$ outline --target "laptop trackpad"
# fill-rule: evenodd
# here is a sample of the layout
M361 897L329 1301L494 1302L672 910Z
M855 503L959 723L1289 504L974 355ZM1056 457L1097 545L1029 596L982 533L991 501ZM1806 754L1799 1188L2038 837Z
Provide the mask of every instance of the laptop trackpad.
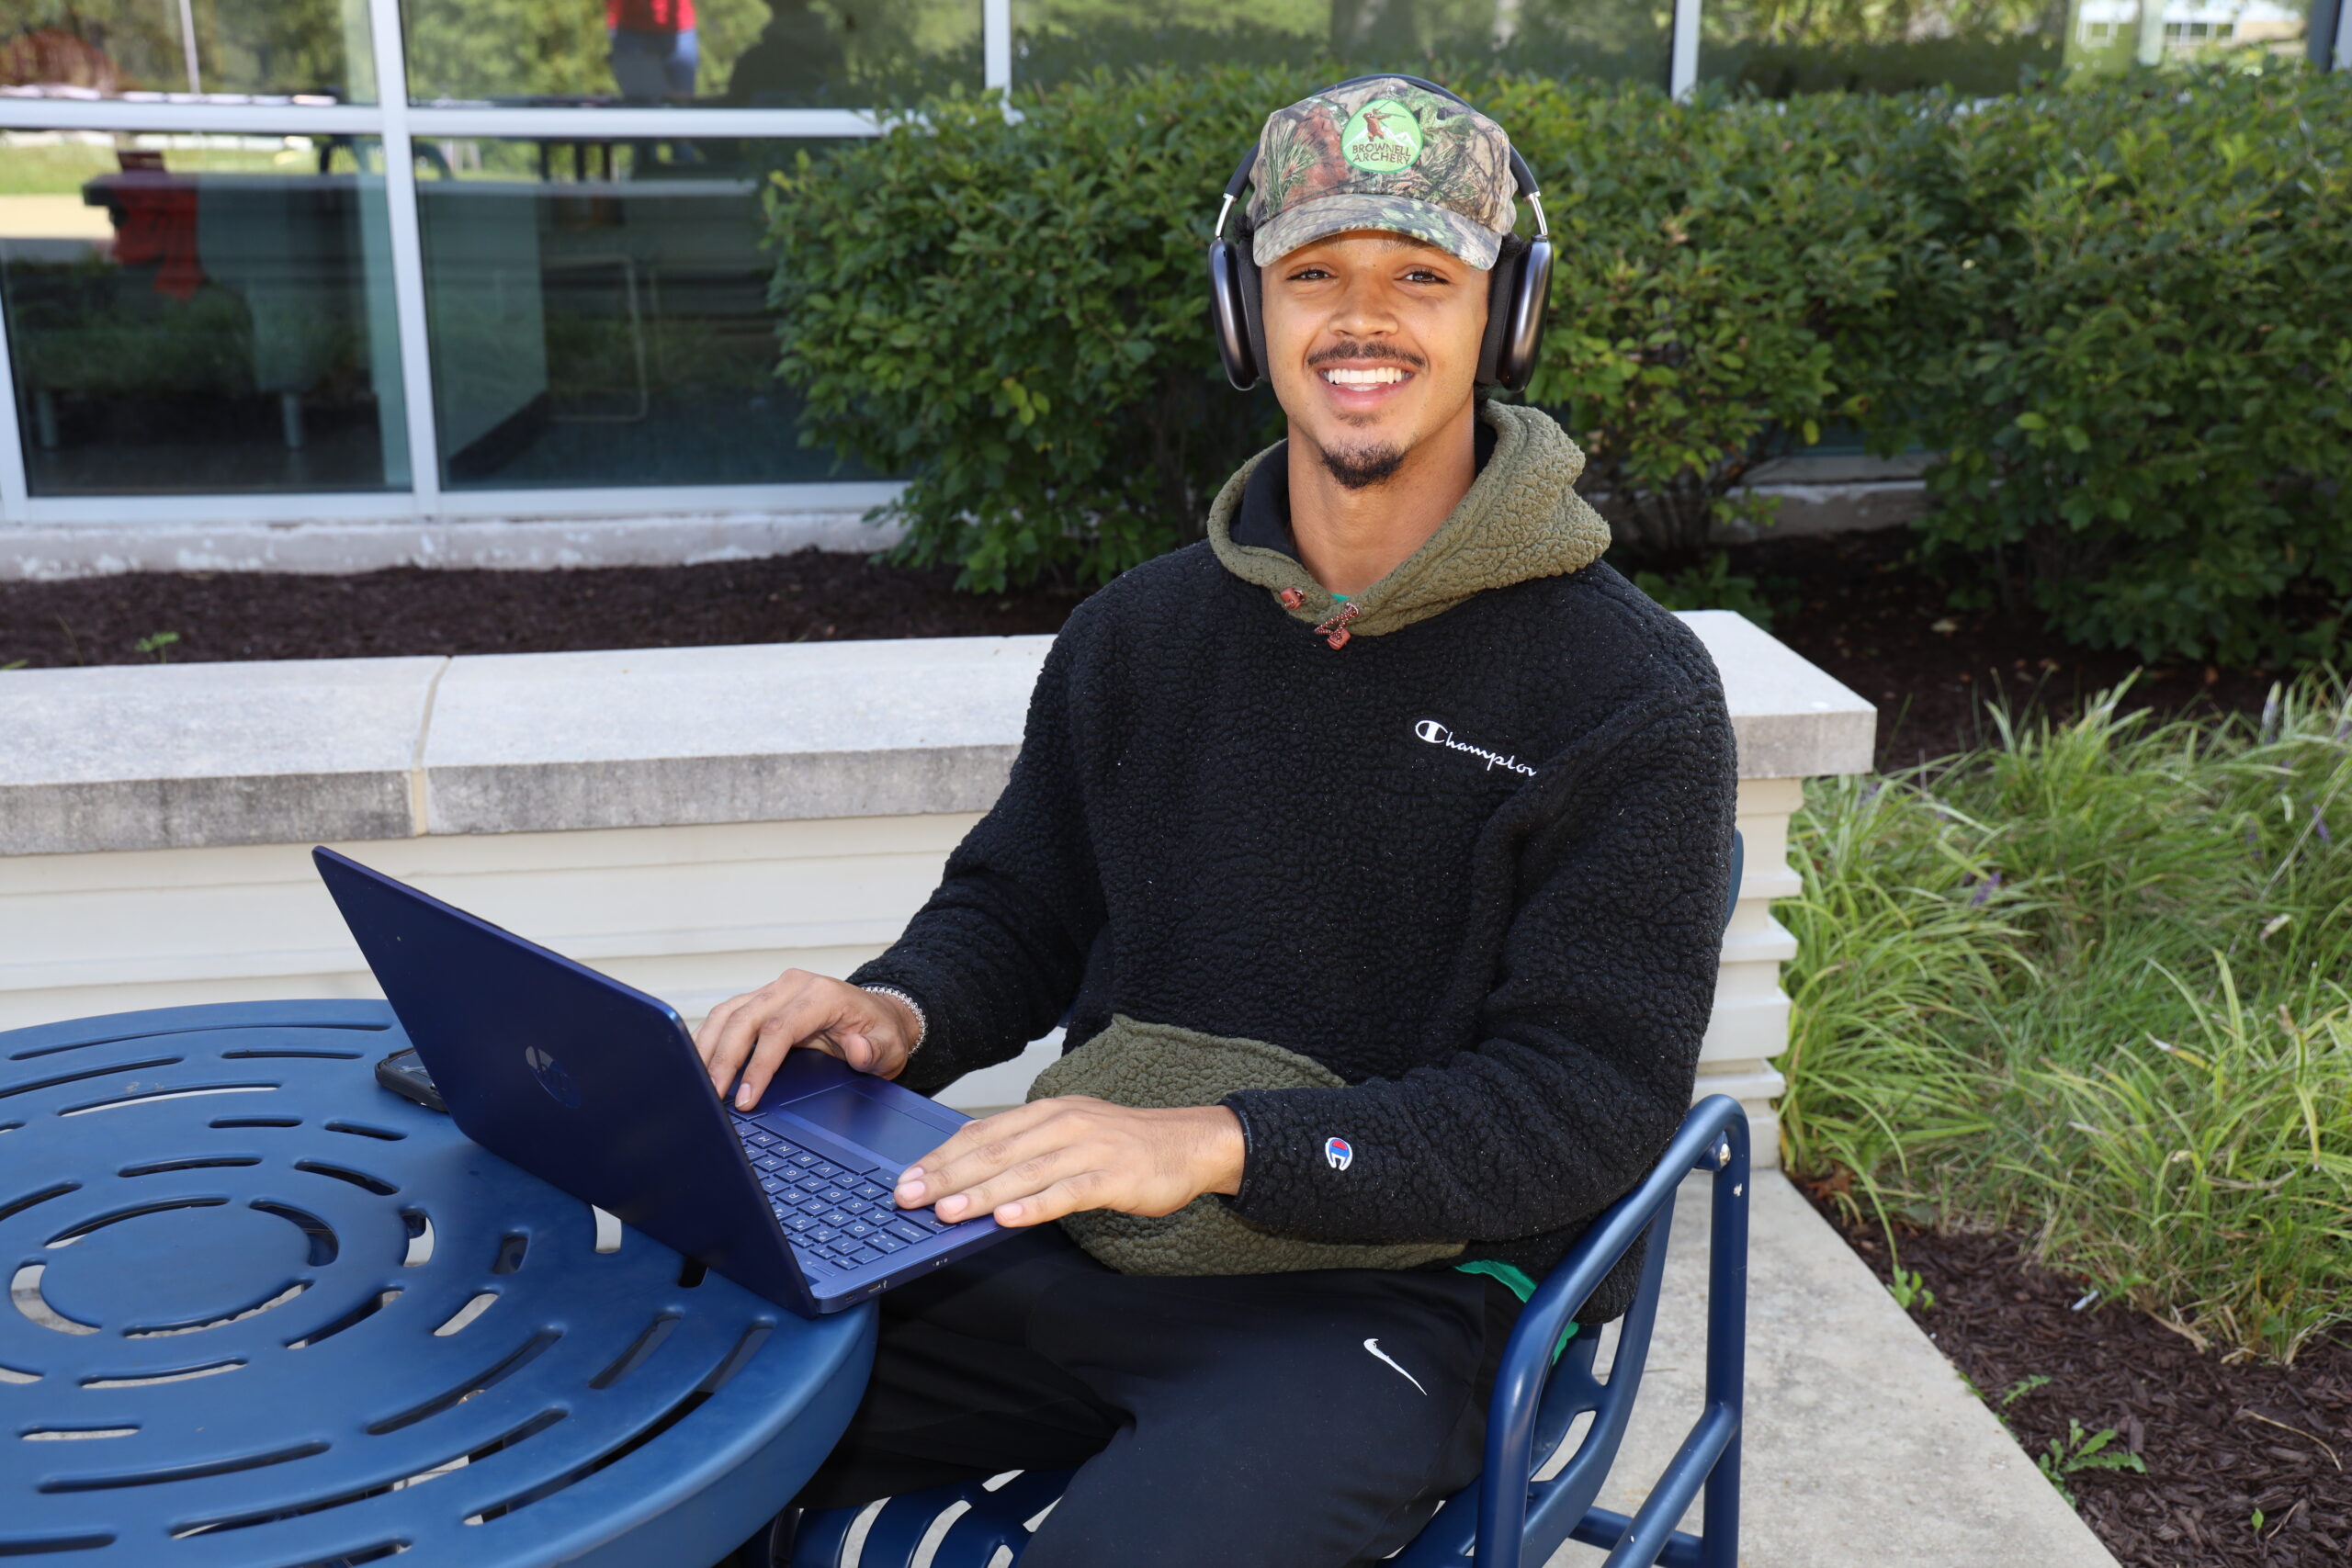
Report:
M850 1085L840 1085L773 1109L807 1122L831 1135L885 1156L901 1169L944 1143L951 1134L917 1118L890 1108Z

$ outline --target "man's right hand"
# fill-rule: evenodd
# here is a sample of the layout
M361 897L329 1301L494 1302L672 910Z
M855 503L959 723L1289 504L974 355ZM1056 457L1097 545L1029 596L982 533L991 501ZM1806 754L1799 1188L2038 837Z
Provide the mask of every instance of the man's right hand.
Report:
M874 994L842 980L794 969L755 991L733 998L714 1008L695 1032L695 1044L722 1100L736 1082L735 1105L746 1111L757 1102L789 1050L816 1047L840 1057L858 1070L888 1078L899 1076L911 1053L921 1026L912 1010L897 998Z

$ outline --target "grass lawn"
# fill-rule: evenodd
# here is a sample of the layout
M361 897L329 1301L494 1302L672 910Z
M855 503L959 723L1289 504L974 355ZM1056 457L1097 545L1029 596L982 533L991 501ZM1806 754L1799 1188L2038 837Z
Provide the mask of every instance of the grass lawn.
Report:
M1838 1176L1859 1213L1945 1228L1998 1227L2029 1236L2043 1261L2149 1313L2198 1343L2288 1361L2314 1335L2352 1319L2352 684L2317 675L2280 688L2259 717L2165 721L2123 712L2126 687L2064 725L2003 720L1994 745L1901 773L1814 783L1792 839L1805 891L1777 909L1800 943L1785 981L1794 1004L1782 1112L1789 1165L1798 1175Z

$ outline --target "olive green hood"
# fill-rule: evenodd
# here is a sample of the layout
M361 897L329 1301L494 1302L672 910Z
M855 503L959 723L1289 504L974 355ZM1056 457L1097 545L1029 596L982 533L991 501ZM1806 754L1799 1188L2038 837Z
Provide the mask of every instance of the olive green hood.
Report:
M1387 575L1347 603L1356 611L1345 628L1353 635L1378 636L1433 617L1481 591L1577 570L1600 558L1611 542L1607 525L1573 488L1585 464L1584 454L1552 418L1532 408L1487 401L1477 412L1496 436L1494 450L1464 498L1428 541ZM1230 532L1252 472L1282 446L1255 456L1230 479L1210 505L1207 534L1217 558L1229 572L1283 598L1287 613L1308 626L1321 626L1342 608L1296 558L1276 548L1236 543Z

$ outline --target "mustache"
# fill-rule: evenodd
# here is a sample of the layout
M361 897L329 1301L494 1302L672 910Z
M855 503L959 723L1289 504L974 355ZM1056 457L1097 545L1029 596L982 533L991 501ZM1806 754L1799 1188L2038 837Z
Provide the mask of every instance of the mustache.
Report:
M1389 344L1372 343L1368 344L1342 343L1311 355L1306 362L1310 368L1348 360L1391 362L1417 370L1427 368L1425 357Z

